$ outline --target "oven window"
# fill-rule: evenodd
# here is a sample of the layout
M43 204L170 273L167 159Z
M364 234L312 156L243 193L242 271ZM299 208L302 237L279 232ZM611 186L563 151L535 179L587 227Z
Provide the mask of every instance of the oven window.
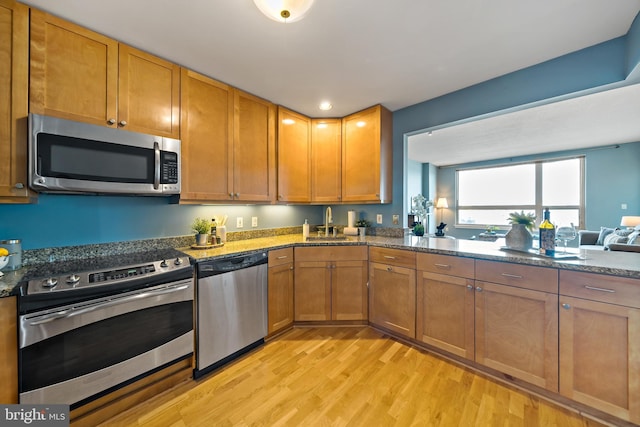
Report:
M77 179L104 182L144 183L153 183L154 163L154 150L150 149L62 136L43 133L38 133L38 173L43 176L55 178Z
M106 319L41 341L20 350L22 378L20 391L25 392L58 383L108 367L154 349L193 330L193 301L184 301L135 311Z

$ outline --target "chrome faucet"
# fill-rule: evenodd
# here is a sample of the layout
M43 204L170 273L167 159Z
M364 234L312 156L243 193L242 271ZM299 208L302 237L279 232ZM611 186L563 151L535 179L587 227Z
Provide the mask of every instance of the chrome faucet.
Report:
M332 218L332 212L331 207L327 207L326 211L325 212L325 237L329 237L329 224L332 223L333 219Z

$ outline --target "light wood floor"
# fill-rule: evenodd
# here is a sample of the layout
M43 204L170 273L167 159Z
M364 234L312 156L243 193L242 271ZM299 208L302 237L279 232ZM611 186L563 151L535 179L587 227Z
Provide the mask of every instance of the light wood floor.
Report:
M505 386L415 348L410 347L368 327L324 327L320 328L296 328L198 382L192 381L154 398L111 420L105 426L424 426L602 426L593 421L525 393Z

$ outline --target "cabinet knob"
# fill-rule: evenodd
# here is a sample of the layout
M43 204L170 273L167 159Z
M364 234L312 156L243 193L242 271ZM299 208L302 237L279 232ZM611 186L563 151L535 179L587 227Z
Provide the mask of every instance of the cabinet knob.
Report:
M387 267L387 271L391 271L389 272L393 271L393 268L392 267Z
M472 290L475 288L471 285L467 285L466 287L468 290Z
M117 122L116 121L114 118L110 118L109 120L108 118L107 124L112 125L113 125Z
M235 195L236 198L239 198L240 197L240 193L236 192Z
M567 310L571 308L570 304L564 303L560 306L562 306L562 308L567 309Z
M291 265L289 269L291 270L294 270L294 267L292 266Z
M24 189L24 184L22 183L17 183L13 186L17 189Z
M475 288L477 292L482 292L483 290L483 288L481 287L477 287Z
M128 123L124 120L121 121L117 124L121 127L125 127L127 124Z
M230 192L229 194L229 198L233 199L233 193Z

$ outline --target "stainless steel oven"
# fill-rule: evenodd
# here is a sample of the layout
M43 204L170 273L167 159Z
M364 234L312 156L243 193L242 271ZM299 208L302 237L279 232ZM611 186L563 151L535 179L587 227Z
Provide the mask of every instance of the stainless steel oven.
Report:
M33 279L24 284L19 299L19 381L20 403L45 404L68 404L74 408L185 358L192 356L194 343L193 322L194 283L193 269L188 257L178 255L158 258L158 253L137 254L137 263L125 263L131 256L115 257L111 265L83 272L67 271Z

